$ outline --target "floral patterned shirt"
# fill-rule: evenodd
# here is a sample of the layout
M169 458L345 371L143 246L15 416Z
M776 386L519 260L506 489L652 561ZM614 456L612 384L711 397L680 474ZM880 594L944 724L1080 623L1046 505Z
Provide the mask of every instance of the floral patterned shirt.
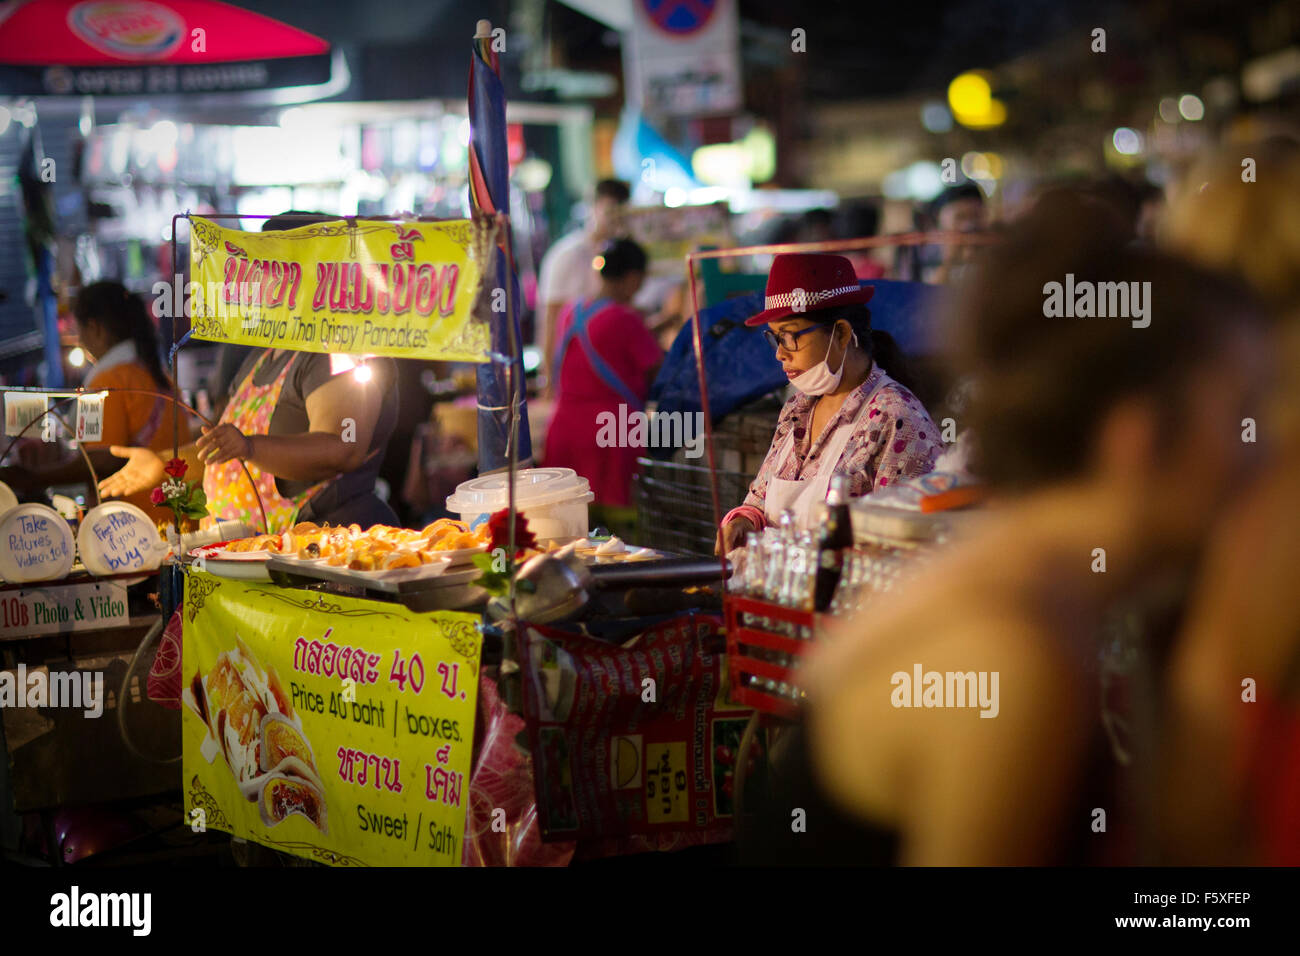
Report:
M939 431L918 398L888 376L883 369L875 365L861 386L850 395L814 443L810 441L811 421L816 399L797 392L782 409L770 448L743 504L763 512L767 486L772 479L809 480L827 463L819 459L826 444L839 427L852 427L868 395L880 385L868 404L867 416L856 428L838 462L829 463L836 473L850 478L850 496L858 497L888 486L891 481L927 474L943 449ZM791 429L795 440L789 454L783 454Z

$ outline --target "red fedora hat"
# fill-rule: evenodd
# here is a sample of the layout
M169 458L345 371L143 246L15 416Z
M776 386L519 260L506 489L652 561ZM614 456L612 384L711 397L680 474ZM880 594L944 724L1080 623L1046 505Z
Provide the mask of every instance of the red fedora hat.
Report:
M842 305L868 302L874 294L875 288L859 286L854 268L846 257L830 254L780 254L775 257L766 283L764 310L746 321L746 326L757 326L807 312Z

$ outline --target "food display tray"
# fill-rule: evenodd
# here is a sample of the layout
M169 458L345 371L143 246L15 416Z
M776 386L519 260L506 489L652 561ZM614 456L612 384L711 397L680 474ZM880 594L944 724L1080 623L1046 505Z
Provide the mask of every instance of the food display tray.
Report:
M473 564L451 566L440 564L375 572L353 570L345 567L332 566L324 562L312 562L279 556L271 556L265 565L273 580L281 584L281 578L288 578L290 586L302 583L325 581L395 595L408 594L460 585L479 577L483 573Z

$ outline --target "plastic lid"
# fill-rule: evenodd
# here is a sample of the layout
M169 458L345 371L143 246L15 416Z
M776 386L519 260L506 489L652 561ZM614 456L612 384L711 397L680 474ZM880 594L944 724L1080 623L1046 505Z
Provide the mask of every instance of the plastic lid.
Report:
M21 583L49 580L65 577L71 569L74 561L75 545L73 533L67 521L49 506L37 502L17 505L0 517L0 577L7 581Z
M0 482L0 516L19 504L18 498L16 496L7 484Z
M579 476L570 468L533 468L519 471L516 477L516 507L521 510L539 507L563 501L591 501L592 497L588 480ZM461 483L453 494L446 499L446 506L449 511L461 514L492 513L508 506L508 476L504 471L483 476Z
M160 565L168 549L152 521L144 511L129 502L117 500L103 503L87 512L78 529L77 541L82 561L88 571L96 576L141 571L152 571Z

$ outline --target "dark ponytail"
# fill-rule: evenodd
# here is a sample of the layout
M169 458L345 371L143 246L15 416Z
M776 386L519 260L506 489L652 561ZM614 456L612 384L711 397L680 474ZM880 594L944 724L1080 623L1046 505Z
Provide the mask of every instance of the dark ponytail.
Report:
M100 322L115 341L132 341L135 345L138 361L144 366L161 390L171 390L171 384L162 366L156 329L143 298L116 281L105 280L90 284L80 290L73 307L74 315L80 324L92 320Z
M645 273L647 266L647 254L641 246L631 239L621 238L610 241L603 246L597 260L597 267L602 278L610 280L619 279L633 272Z
M870 308L865 304L855 304L809 312L806 317L814 321L832 326L841 319L848 322L860 345L872 360L900 385L912 392L916 393L915 380L909 363L894 337L886 331L872 328Z
M888 332L878 329L871 329L868 334L869 340L869 351L875 363L881 367L897 382L909 391L916 393L915 380L908 361L894 337Z

